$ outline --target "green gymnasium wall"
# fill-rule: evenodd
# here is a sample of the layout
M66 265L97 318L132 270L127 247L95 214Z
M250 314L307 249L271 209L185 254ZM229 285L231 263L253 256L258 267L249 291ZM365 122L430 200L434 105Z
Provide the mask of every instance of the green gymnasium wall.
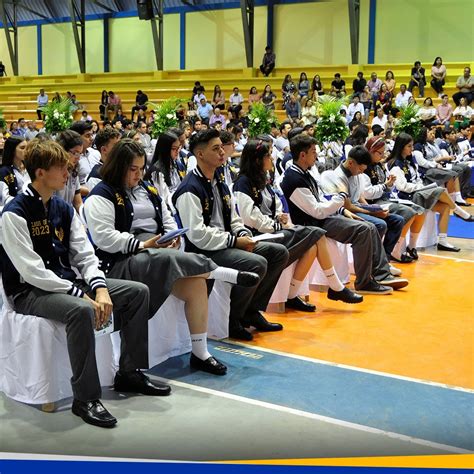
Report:
M446 61L471 61L474 56L474 0L376 0L375 51L375 63L411 62L418 59L428 65L438 54ZM277 66L301 66L315 64L351 64L351 56L347 0L332 0L320 2L274 5L274 48L277 55ZM186 55L185 60L186 69L245 68L246 64L240 9L222 9L218 10L186 13L185 44ZM130 17L109 19L109 63L111 72L136 72L156 69L150 22ZM80 73L71 23L42 24L42 43L43 75L75 74ZM104 71L104 26L102 20L86 21L86 60L88 72L99 73ZM180 14L166 14L164 18L164 70L178 70L180 65ZM38 71L36 26L19 27L19 75L35 75ZM254 67L259 65L267 39L267 6L255 8L255 38ZM367 63L369 47L369 12L371 0L361 0L359 63ZM5 64L10 76L12 71L4 33L0 31L0 58Z

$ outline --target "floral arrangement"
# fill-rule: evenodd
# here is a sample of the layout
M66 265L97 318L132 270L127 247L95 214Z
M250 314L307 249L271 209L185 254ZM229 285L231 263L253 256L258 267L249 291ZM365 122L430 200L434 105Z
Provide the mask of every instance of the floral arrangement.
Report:
M396 122L394 130L398 134L402 132L408 133L415 141L420 134L423 127L420 117L417 115L420 108L417 104L409 104L406 106L400 108L400 116Z
M254 103L248 116L249 121L248 132L250 138L254 138L261 134L270 134L273 122L278 126L278 121L272 109L268 109L264 104L260 103Z
M0 131L2 130L6 130L7 126L6 120L4 118L3 114L3 110L4 109L0 108Z
M349 134L349 131L344 118L340 113L340 109L345 103L345 99L337 99L332 96L325 95L318 98L318 113L319 119L316 124L314 135L320 145L326 142L341 142L345 140Z
M45 106L41 107L40 109L43 113L45 117L44 124L46 132L51 134L60 132L69 128L73 121L73 108L71 101L67 98L60 101L61 102L52 101Z
M152 138L156 138L168 129L172 127L176 127L178 124L177 112L180 106L183 101L179 98L173 97L163 101L160 105L149 101L146 105L154 111L154 120L152 123Z

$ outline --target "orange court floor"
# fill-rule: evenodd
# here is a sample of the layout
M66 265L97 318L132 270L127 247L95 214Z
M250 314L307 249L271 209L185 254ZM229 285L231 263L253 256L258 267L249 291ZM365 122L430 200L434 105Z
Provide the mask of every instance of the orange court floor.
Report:
M384 373L470 389L474 389L474 332L473 315L474 239L462 239L462 251L458 253L441 252L437 255L421 254L418 262L409 264L396 264L411 283L406 288L384 296L365 295L363 304L349 305L328 300L325 293L311 291L310 301L318 306L315 314L288 310L285 314L267 313L267 319L284 324L284 331L276 333L256 333L252 344L261 348ZM458 246L461 239L455 239Z

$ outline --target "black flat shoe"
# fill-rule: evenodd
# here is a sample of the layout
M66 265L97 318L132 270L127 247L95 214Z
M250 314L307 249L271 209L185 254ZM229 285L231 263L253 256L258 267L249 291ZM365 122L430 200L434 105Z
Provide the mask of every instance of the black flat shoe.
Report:
M416 259L412 257L412 256L408 254L408 251L402 254L400 259L397 258L392 255L390 255L390 259L399 263L411 263Z
M225 375L227 371L227 367L212 356L205 360L202 360L196 356L191 352L190 362L190 366L194 369L199 370L210 373L214 375Z
M406 250L408 255L414 260L418 260L419 258L416 248L410 248L408 246Z
M229 327L229 337L235 339L240 340L249 341L253 340L253 335L245 329L244 328L244 327L240 325L236 326Z
M296 297L291 299L286 300L285 307L301 311L308 312L315 312L317 307L313 304L303 301L300 297Z
M331 300L337 301L339 300L349 304L357 304L363 302L363 296L356 293L349 289L350 288L345 287L342 291L336 291L330 288L328 290L327 297Z
M456 201L455 204L459 206L466 207L471 207L471 204L467 202L460 202Z
M251 327L252 326L259 331L268 332L279 331L283 329L282 325L278 323L274 323L267 321L263 315L260 312L256 312L246 316L242 321L243 328Z
M247 287L251 287L255 286L259 283L260 279L259 275L255 273L251 272L243 271L239 271L236 284L240 286Z
M438 243L437 246L437 250L443 251L454 252L459 252L461 249L457 247L453 246L446 246L442 244Z
M472 215L471 215L467 218L465 218L456 214L453 215L455 216L462 220L466 222L474 222L474 216Z
M97 400L85 402L74 399L71 410L76 415L82 418L83 421L92 425L107 428L111 428L117 424L117 420L102 404L100 400Z
M120 392L132 392L152 396L168 396L171 392L171 388L169 385L151 381L145 374L138 370L136 371L123 373L119 371L116 373L114 381L114 390Z

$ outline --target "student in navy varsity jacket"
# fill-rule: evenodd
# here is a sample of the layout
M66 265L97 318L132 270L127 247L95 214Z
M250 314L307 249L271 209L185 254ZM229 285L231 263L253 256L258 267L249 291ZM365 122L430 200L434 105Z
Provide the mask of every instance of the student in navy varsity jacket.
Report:
M269 323L259 311L265 310L282 270L286 267L289 256L288 251L282 244L263 242L255 243L252 239L252 233L246 228L236 212L231 193L216 171L224 162L225 156L218 130L208 129L194 135L191 140L190 148L197 160L198 166L191 173L187 175L173 196L173 202L183 225L190 229L185 238L187 252L197 252L207 255L216 263L241 270L256 272L259 276L259 282L252 288L233 288L231 294L231 303L229 327L230 336L238 339L251 340L253 336L243 328L252 326L261 331L274 331L283 329L280 324Z
M165 243L158 243L159 237L177 228L175 222L155 187L141 180L145 164L145 151L141 145L129 139L123 139L113 147L102 169L102 182L96 185L84 204L84 212L90 234L105 274L115 278L144 282L150 288L150 318L154 315L170 294L185 302L185 313L190 332L192 345L191 367L224 376L227 368L208 353L207 342L208 301L206 279L221 279L232 283L254 285L259 280L256 274L242 274L235 269L218 267L213 261L203 255L191 254L179 251L180 239L174 239Z
M315 311L315 305L304 301L298 296L298 290L317 257L329 283L328 298L334 300L341 300L348 303L362 303L363 297L354 293L342 284L335 271L328 251L325 231L317 227L294 225L287 214L283 212L281 201L268 183L268 175L273 169L273 163L271 155L271 144L261 140L250 140L244 147L241 158L239 175L234 185L234 192L239 213L245 225L255 233L272 233L277 232L283 234L283 238L278 239L278 243L285 245L289 252L290 257L287 265L296 263L286 303L287 307L303 311Z
M21 137L11 136L5 141L2 159L2 165L0 168L0 205L5 205L12 199L19 194L21 194L24 184L28 184L30 180L29 176L25 169L23 162L27 142Z
M62 147L54 141L33 139L28 145L25 154L25 164L32 181L24 193L18 196L6 206L3 212L3 249L1 253L3 269L3 283L6 295L11 298L14 309L20 313L34 315L61 322L66 325L68 351L72 370L71 384L74 397L72 411L86 422L97 426L108 427L115 425L117 421L100 403L101 389L96 363L94 327L99 328L108 323L113 309L116 326L121 329L121 356L114 386L116 390L138 392L149 395L167 395L170 391L169 386L159 387L153 385L139 369L148 367L148 287L137 282L106 279L80 221L72 206L53 194L64 186L68 177L68 157ZM73 267L79 271L82 279L77 279Z
M294 164L285 171L281 186L289 206L291 218L294 224L318 226L326 231L326 236L340 242L352 244L356 277L355 288L358 293L373 294L386 294L392 292L392 287L396 289L408 285L407 280L391 277L389 266L380 237L375 226L343 208L347 194L341 193L332 196L330 200L326 199L320 191L318 184L308 171L316 163L316 141L311 137L302 134L293 138L290 143Z

